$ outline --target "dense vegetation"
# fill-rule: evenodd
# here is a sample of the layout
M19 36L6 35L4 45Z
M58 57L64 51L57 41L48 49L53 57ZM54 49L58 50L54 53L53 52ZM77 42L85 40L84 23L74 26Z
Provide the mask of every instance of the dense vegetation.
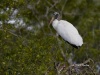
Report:
M0 75L66 75L73 74L73 75L77 74L84 75L99 75L100 71L100 0L0 0ZM73 48L68 44L60 37L56 38L56 33L52 26L48 26L50 20L52 16L52 14L56 11L57 11L61 14L62 18L63 19L68 21L72 23L78 30L82 36L84 41L84 43L82 47L78 50ZM80 68L72 70L71 74L70 72L69 74L69 66L71 66L73 62L74 63L80 64L81 63L85 63L90 66L88 68L82 66L80 70ZM91 60L89 61L86 63L87 60ZM74 55L71 54L73 53Z

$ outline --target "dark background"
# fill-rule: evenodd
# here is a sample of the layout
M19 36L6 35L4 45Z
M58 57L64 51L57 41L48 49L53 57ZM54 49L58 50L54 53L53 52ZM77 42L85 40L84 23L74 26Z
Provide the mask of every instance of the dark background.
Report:
M77 69L77 73L76 71L71 71L73 75L77 74L98 75L100 71L100 0L0 0L0 75L60 75L67 75L69 74L67 70L72 63L83 63L88 60L91 60L86 63L90 66L88 67L81 67L81 69ZM66 20L73 24L76 27L83 38L84 43L82 47L78 50L77 49L73 49L70 45L65 42L64 41L61 37L57 38L55 37L56 33L52 26L48 26L50 20L52 16L52 15L55 11L59 12L64 20ZM64 65L66 65L65 66L64 70L60 70L62 69Z

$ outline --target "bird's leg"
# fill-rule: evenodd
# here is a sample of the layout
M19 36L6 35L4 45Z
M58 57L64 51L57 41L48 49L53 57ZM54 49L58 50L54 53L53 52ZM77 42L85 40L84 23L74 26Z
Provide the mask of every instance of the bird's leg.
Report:
M75 51L74 53L74 47L72 47L72 53L74 56Z
M56 33L55 37L58 41L59 39L58 40L59 35L60 34Z
M75 52L74 54L74 48L72 47L71 55L72 63L73 65L73 60Z
M57 39L59 35L58 33L57 33L53 36Z
M59 35L60 34L56 33L56 36L59 37Z

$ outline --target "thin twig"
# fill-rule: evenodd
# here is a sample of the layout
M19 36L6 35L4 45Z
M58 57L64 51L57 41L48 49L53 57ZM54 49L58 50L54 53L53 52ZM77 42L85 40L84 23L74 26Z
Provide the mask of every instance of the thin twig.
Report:
M66 0L64 3L63 7L62 5L61 14L62 17L62 13L68 0Z
M61 0L60 1L56 1L53 5L51 3L47 1L51 6L49 9L49 11L57 5Z
M88 67L91 71L93 74L94 75L96 75L93 70L89 65Z

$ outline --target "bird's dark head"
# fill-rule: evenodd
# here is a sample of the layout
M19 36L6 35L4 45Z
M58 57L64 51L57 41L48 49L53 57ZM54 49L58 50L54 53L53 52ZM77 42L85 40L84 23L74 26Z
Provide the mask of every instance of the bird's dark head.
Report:
M53 16L49 24L49 25L56 19L60 20L59 19L60 15L58 12L54 12Z
M58 19L60 15L58 12L54 12L54 19Z

